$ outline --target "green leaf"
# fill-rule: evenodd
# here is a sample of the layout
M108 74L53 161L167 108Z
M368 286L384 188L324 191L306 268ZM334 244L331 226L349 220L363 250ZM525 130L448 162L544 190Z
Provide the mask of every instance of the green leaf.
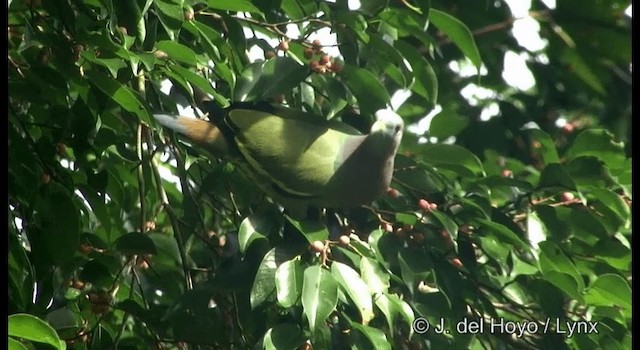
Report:
M582 297L580 293L580 288L577 282L571 275L554 270L548 271L543 273L544 279L557 287L564 292L570 297L578 300L582 300Z
M305 342L304 334L298 325L290 323L282 323L284 324L279 324L268 330L265 334L263 338L264 350L296 349Z
M309 72L307 67L303 66L293 59L289 57L281 57L277 56L268 60L255 62L247 66L243 71L235 86L234 97L234 101L257 101L275 97L280 94L283 94L296 87L305 79Z
M612 212L621 222L626 223L631 219L631 213L629 205L625 202L621 195L608 189L601 188L592 190L589 194L590 198L592 196L599 200L602 204Z
M601 261L617 269L624 271L631 271L631 257L630 248L624 245L623 243L616 239L606 239L601 241L594 246L594 250L599 254L595 257L600 261Z
M8 336L25 339L36 342L51 345L56 349L65 350L66 346L65 342L61 340L56 332L49 324L35 316L23 313L21 314L13 314L8 317Z
M201 90L208 94L212 95L218 102L224 103L227 101L226 98L216 91L211 85L208 80L192 71L181 66L176 64L170 66L170 69L181 76L185 79L190 83L194 85Z
M265 254L255 276L250 294L250 302L252 309L253 309L265 302L268 298L272 296L276 290L276 278L275 276L278 266L286 261L291 260L296 253L294 249L291 248L275 247Z
M120 237L116 240L115 245L116 249L125 255L142 255L146 254L157 255L157 249L154 242L148 235L136 232L131 232L133 233L128 233Z
M575 281L579 293L585 288L583 279L576 267L556 244L548 240L539 243L540 250L539 261L540 269L545 275L551 271L556 271L571 276Z
M44 235L42 242L45 244L55 264L63 264L71 259L79 244L80 230L80 220L79 211L73 202L66 189L56 183L49 183L46 188L43 196L37 204L37 209L39 221L39 225Z
M530 129L528 132L530 136L531 140L534 145L533 149L536 150L533 152L539 152L541 157L544 164L559 163L559 158L554 141L552 139L548 134L540 129Z
M431 214L436 220L440 222L442 226L450 235L455 240L458 234L458 226L454 220L452 219L447 215L439 211L432 211Z
M438 78L432 66L417 49L417 48L403 41L396 41L394 44L411 66L412 72L415 78L412 86L411 87L411 91L422 97L428 102L426 110L419 114L425 115L435 106L438 100Z
M403 300L394 294L383 293L376 296L375 301L376 305L385 315L389 329L393 333L394 325L397 315L401 315L406 322L410 330L409 338L413 334L413 330L411 326L415 318L413 311L409 305Z
M241 252L245 253L252 242L257 239L266 239L276 228L273 218L267 215L255 213L247 217L241 222L238 234L239 247Z
M484 171L481 162L475 155L468 150L458 145L440 144L427 144L422 147L424 158L436 167L440 167L452 170L463 176L473 177L478 176L484 176Z
M381 61L380 64L385 64L395 68L399 69L402 79L401 77L402 82L398 82L401 86L406 87L414 81L414 73L409 63L396 48L392 46L386 41L378 35L372 35L368 44L370 46L369 50L374 54L377 59Z
M494 234L496 238L505 243L508 243L518 248L518 249L529 250L530 248L528 244L520 237L510 229L503 225L487 219L478 219L478 221L482 226L483 229L487 229Z
M294 259L282 263L277 269L275 273L275 281L277 293L277 298L278 302L282 307L287 308L295 305L302 292L303 278L303 273L302 266L299 259Z
M287 215L287 220L303 234L310 244L315 241L323 241L329 238L329 232L326 226L319 222L312 220L308 220L298 221L288 216Z
M176 61L181 62L193 66L197 65L197 60L195 52L190 48L175 41L168 40L164 40L156 43L155 45L156 49L164 51L170 58Z
M564 170L560 164L553 163L546 166L543 170L540 176L539 182L537 187L540 189L546 188L550 188L554 189L557 188L561 190L569 190L576 191L576 185L572 177Z
M631 311L631 288L628 282L621 276L614 274L602 274L588 287L585 297L585 301L590 304L597 305L605 305L603 306L616 305Z
M262 13L251 1L247 0L207 0L207 6L216 9L228 11L241 12L248 12L258 14Z
M460 115L450 108L444 107L442 111L435 115L431 122L429 129L429 134L442 140L452 136L456 136L469 125L469 119Z
M598 188L603 188L612 186L615 182L611 176L610 171L602 161L592 156L581 156L576 158L571 159L564 167L566 171L574 180L579 189L583 191Z
M384 22L398 31L398 37L412 36L421 41L424 46L431 46L431 39L426 32L427 26L426 16L422 16L407 9L390 7L383 11L379 16ZM408 57L406 58L411 62Z
M579 133L567 152L568 157L575 158L581 156L593 156L603 161L609 168L614 169L622 167L626 159L624 151L624 147L623 143L614 141L614 136L608 131L604 129L587 129Z
M8 349L11 350L28 350L27 347L20 342L14 339L9 337L8 340Z
M153 4L157 10L158 16L168 35L171 40L177 39L181 26L184 21L184 14L182 6L182 1L178 0L154 0Z
M362 323L366 325L374 316L371 296L367 285L356 271L348 265L337 262L333 262L331 268L331 272L335 279L341 287L356 305L361 315Z
M134 114L139 118L141 122L151 125L151 117L149 112L145 106L140 100L138 95L132 91L129 87L121 84L117 81L94 70L90 70L86 74L89 81L105 94L112 99L125 110Z
M362 114L372 117L377 110L385 108L390 101L390 96L384 87L380 82L379 78L369 71L363 68L346 65L340 75L340 78L345 84L357 100Z
M591 88L600 94L604 95L606 92L599 79L590 66L576 49L565 47L560 57L561 62L569 66L569 69L579 78Z
M431 8L429 14L429 21L434 24L437 28L448 36L456 46L458 46L465 56L470 59L472 63L476 66L478 73L482 64L482 60L474 38L472 33L464 23L452 16L444 12Z
M381 268L377 261L366 257L361 258L360 269L362 278L366 283L369 288L370 293L374 295L378 293L382 293L387 291L390 285L389 281L390 277L388 273Z
M375 328L355 323L351 323L354 329L363 334L370 343L372 349L391 350L392 348L390 343L387 338L385 334L382 330Z
M338 301L338 285L332 276L330 272L320 266L316 265L308 268L304 271L304 279L302 293L302 302L305 314L308 320L311 333L315 332L316 328L320 326L335 309Z

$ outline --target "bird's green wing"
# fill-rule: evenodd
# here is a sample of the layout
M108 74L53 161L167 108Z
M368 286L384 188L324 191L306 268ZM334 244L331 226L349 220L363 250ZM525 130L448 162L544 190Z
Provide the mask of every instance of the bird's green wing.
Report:
M288 195L300 197L311 197L321 195L322 188L331 178L343 160L342 147L348 137L355 137L330 128L314 123L280 117L269 113L252 110L237 109L229 112L227 116L227 121L235 132L235 140L240 152L256 176L272 181L278 191L284 191Z

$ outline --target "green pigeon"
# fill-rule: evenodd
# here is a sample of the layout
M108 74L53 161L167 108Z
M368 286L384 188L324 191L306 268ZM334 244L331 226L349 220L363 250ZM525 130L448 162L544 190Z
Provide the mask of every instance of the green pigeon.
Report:
M368 204L389 188L394 168L394 159L402 137L404 124L402 118L391 110L385 109L375 112L376 119L369 133L364 135L344 123L324 120L308 113L266 103L235 103L224 110L211 101L206 101L203 108L211 121L186 117L161 114L154 115L155 119L162 125L183 135L193 143L205 148L215 156L231 160L269 196L288 210L305 214L308 207L325 208L351 208Z

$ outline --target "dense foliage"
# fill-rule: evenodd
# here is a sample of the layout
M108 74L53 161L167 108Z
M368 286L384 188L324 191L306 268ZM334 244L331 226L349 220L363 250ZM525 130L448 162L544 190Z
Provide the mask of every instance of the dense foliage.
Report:
M630 18L624 12L630 2L559 0L553 9L536 0L523 19L516 19L504 1L364 0L352 11L346 1L259 0L10 0L8 22L9 98L8 110L9 176L9 348L173 349L292 348L459 349L623 349L631 347L631 297ZM230 163L180 141L154 124L152 112L178 113L178 100L194 105L202 91L219 102L268 100L345 122L365 132L373 122L372 112L388 105L398 90L411 94L397 109L409 127L401 144L391 190L370 206L351 210L327 210L322 220L296 221L285 215ZM506 57L522 57L536 84L524 91L505 82ZM543 44L535 48L513 34L522 23L538 25ZM314 36L319 29L336 34L337 46L326 36ZM161 86L167 79L174 86L170 96ZM253 56L257 47L264 52L259 60ZM432 329L421 332L425 319Z

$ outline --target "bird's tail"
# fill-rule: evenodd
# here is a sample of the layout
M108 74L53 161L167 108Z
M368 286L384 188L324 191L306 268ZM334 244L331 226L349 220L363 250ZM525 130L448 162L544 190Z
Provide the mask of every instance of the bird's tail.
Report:
M192 142L201 146L218 156L228 156L231 152L229 144L219 129L213 124L204 120L179 116L175 116L163 114L154 114L154 118L163 126L183 135Z

